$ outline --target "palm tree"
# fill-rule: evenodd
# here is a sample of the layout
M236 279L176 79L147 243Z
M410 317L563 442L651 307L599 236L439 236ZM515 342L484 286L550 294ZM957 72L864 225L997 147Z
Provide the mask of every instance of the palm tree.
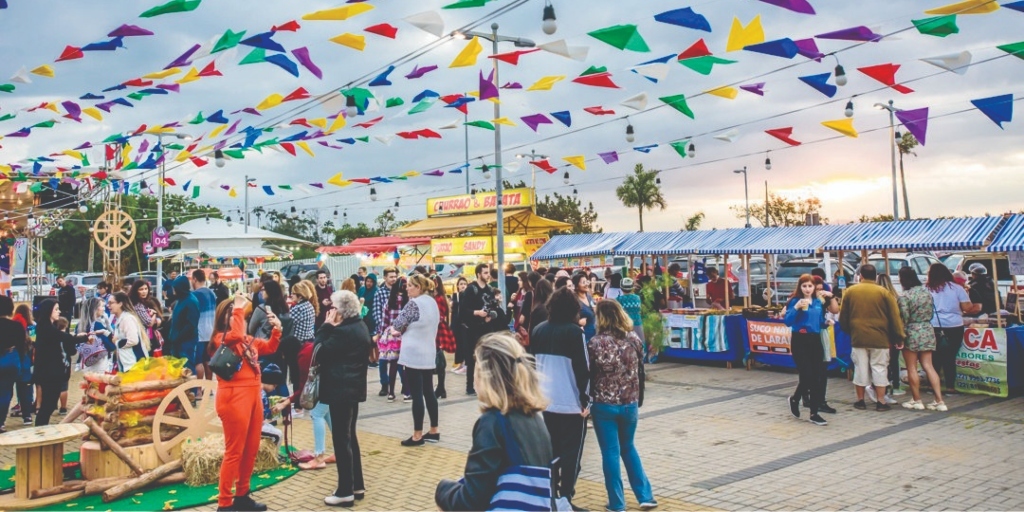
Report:
M638 163L634 169L634 173L626 177L623 182L616 190L617 196L625 207L637 207L639 211L639 231L643 233L643 213L644 209L652 210L656 206L663 210L668 206L661 192L660 187L659 170L652 170L648 171L644 170L643 165Z
M916 156L916 154L913 150L919 143L912 133L908 132L903 134L900 139L896 142L899 154L899 160L900 174L903 192L903 199L905 215L906 220L910 220L909 202L907 192L907 188L904 171L903 156L905 154Z

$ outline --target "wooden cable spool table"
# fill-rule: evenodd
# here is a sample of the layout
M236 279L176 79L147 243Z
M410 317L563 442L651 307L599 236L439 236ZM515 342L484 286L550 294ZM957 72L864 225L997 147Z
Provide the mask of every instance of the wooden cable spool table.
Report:
M0 435L0 448L16 448L15 481L15 494L0 496L0 510L39 507L61 502L78 497L84 491L77 491L34 499L29 498L33 491L58 487L63 484L63 447L65 442L78 438L88 431L88 427L82 424L71 423L50 425L18 430Z

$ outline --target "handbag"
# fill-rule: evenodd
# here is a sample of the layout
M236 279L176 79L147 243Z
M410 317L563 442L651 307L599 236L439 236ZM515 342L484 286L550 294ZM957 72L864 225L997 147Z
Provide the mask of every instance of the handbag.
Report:
M320 346L318 343L314 348L312 356L307 379L303 387L299 402L299 406L304 409L311 410L319 403L319 379L320 375L317 354Z
M215 352L211 358L208 364L211 370L220 378L230 381L241 367L242 361L242 357L240 356L227 345L222 343Z
M490 501L488 510L516 510L551 511L571 510L567 498L555 498L551 468L525 465L518 445L511 430L508 418L503 414L499 414L499 423L505 443L506 451L511 465L498 477L496 491Z

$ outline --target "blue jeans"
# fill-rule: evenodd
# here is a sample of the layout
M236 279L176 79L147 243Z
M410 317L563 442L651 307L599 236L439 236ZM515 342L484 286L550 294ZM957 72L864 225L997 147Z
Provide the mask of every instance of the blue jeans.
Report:
M325 453L326 449L326 428L333 428L330 415L330 409L327 403L320 402L311 410L310 415L313 424L314 444L314 455L321 455Z
M190 369L195 374L197 365L203 362L202 354L199 351L201 346L205 348L205 344L201 344L197 341L192 342L183 342L181 346L180 357L186 358L186 367Z
M608 500L607 509L615 511L626 510L619 459L623 461L633 493L639 503L653 502L654 498L650 483L643 469L639 455L634 444L634 437L638 421L638 404L615 405L595 402L591 406L594 428L602 455L602 463Z
M379 372L380 383L382 387L388 387L389 381L387 369L387 365L382 361L378 361L377 365Z

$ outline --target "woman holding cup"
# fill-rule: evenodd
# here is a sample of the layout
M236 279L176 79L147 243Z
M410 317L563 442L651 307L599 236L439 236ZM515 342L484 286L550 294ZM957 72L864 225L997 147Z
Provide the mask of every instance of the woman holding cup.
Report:
M791 342L792 356L799 373L799 381L795 392L788 400L792 414L796 417L800 418L800 398L809 392L810 400L810 421L816 425L823 426L828 424L819 414L819 407L824 401L824 388L822 374L824 370L824 349L821 339L821 329L827 325L822 301L815 293L815 284L811 274L805 274L800 277L796 288L787 304L784 320L786 325L792 329Z

